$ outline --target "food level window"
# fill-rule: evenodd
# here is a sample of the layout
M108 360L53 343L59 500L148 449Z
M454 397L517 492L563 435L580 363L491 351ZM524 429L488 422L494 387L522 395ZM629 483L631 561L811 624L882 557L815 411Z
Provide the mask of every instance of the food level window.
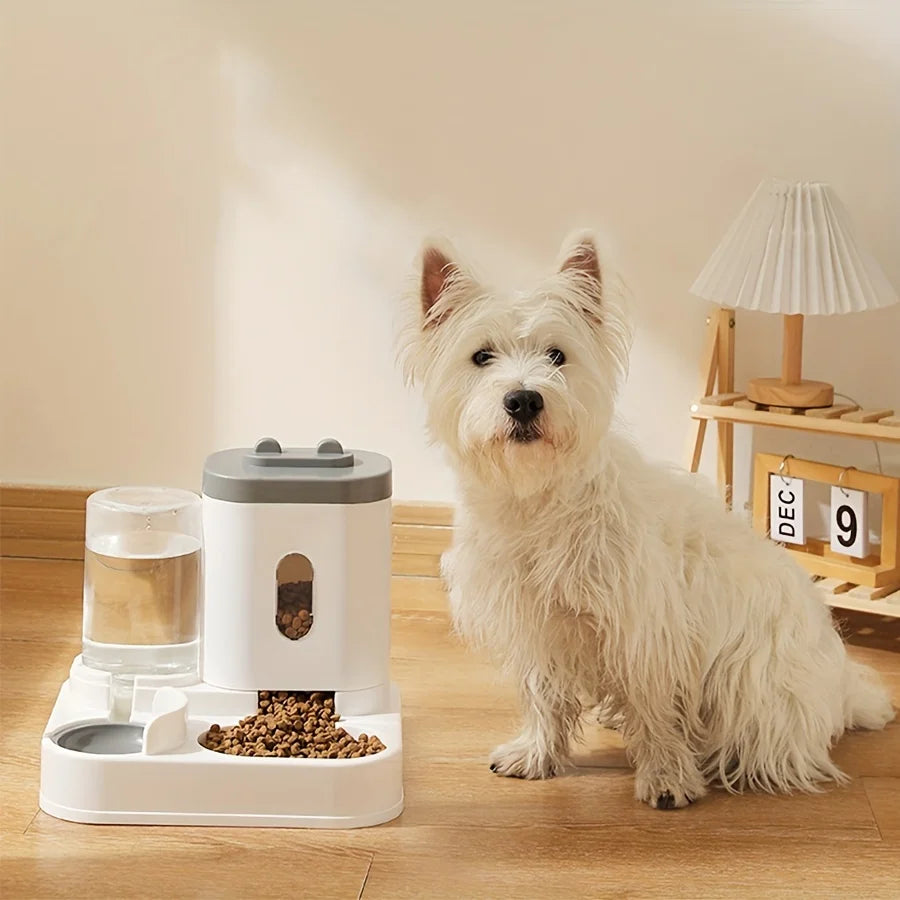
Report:
M305 636L311 629L313 622L313 570L310 560L301 553L291 553L281 559L276 569L277 599L276 624L282 634L292 640L297 640Z

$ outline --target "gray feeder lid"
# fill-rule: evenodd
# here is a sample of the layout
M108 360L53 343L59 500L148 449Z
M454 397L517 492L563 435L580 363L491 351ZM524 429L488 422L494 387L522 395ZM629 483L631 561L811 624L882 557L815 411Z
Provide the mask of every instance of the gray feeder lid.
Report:
M345 450L338 441L331 439L322 440L316 448L283 448L274 438L263 438L251 449L229 449L212 454L205 460L202 493L211 498L243 503L333 503L346 504L367 503L389 498L392 492L391 461L386 457L369 451Z

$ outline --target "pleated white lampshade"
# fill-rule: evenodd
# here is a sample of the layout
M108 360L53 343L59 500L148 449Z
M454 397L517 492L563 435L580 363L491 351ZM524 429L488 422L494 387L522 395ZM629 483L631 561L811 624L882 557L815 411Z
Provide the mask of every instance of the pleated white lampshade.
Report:
M784 314L827 315L863 311L888 306L900 300L878 263L857 241L847 212L831 187L822 183L792 183L771 179L761 183L731 227L690 289L691 293L724 306Z
M760 184L691 287L691 293L725 307L757 310L784 315L784 336L781 378L752 379L746 395L758 404L799 409L830 406L833 402L833 386L824 382L801 379L803 316L841 314L875 309L896 303L900 299L877 262L856 240L848 214L829 184L804 182L792 183L770 178Z

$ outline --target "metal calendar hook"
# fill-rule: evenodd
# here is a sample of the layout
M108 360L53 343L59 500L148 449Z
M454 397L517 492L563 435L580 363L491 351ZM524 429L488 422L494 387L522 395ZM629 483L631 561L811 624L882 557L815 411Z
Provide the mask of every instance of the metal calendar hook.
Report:
M849 497L849 493L847 491L843 486L843 479L847 472L852 470L856 470L856 466L849 466L842 470L839 476L838 482L838 486L841 492L845 497Z
M794 458L794 454L787 454L782 460L778 468L777 473L785 485L791 484L787 477L782 473L784 473L788 458L789 459Z

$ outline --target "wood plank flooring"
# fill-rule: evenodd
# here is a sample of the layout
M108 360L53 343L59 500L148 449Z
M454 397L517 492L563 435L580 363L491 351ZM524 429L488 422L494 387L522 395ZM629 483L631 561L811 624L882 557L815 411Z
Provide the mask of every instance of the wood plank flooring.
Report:
M511 735L515 722L512 690L498 680L491 665L465 651L450 635L446 615L417 597L415 578L402 583L394 600L392 668L403 694L406 809L400 820L379 828L351 832L74 825L38 812L39 739L56 693L80 644L80 580L73 564L58 565L50 560L2 562L2 604L0 608L0 766L2 853L0 891L4 900L170 898L419 898L663 898L900 898L900 724L878 734L852 734L843 739L834 756L854 778L848 787L810 796L712 795L686 811L656 812L634 802L632 778L618 735L590 725L574 755L580 767L564 777L539 784L498 778L487 771L486 756L491 746ZM900 702L900 636L894 624L857 614L846 619L853 654L880 669Z

